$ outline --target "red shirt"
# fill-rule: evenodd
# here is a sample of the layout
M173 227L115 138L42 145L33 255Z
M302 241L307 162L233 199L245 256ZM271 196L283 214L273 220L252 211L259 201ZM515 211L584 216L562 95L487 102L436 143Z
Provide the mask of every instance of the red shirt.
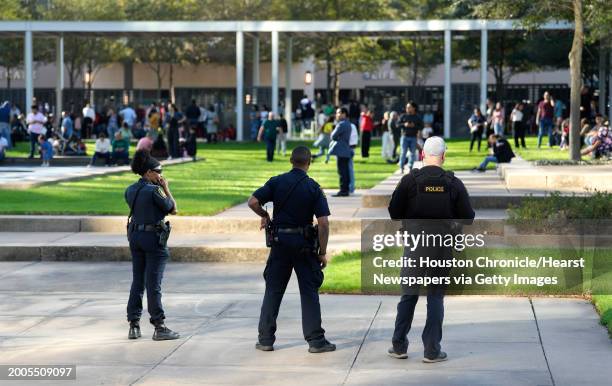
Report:
M374 125L373 120L370 116L366 115L364 115L362 116L361 125L361 131L364 132L371 132L373 129Z
M550 102L551 101L542 100L539 105L540 113L540 118L545 118L552 119L553 115L554 109Z

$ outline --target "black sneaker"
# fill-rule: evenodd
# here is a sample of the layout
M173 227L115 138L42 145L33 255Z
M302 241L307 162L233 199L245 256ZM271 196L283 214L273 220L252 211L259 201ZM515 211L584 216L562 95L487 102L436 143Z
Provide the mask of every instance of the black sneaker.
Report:
M406 359L408 358L408 354L406 353L402 353L398 352L392 347L390 347L387 352L389 356L390 356L397 359Z
M338 192L334 194L332 194L332 197L348 197L349 195L349 193L348 192L344 192L340 191L341 192Z
M436 358L430 358L424 357L423 360L424 363L435 363L445 361L447 360L447 354L444 352L440 351Z
M164 323L159 325L155 326L155 330L152 339L156 341L169 340L174 340L180 338L180 337L179 333L173 331L166 327Z
M480 167L476 167L471 170L471 171L475 173L481 173L485 172L485 169L479 168Z
M128 339L137 339L141 337L141 331L140 326L138 321L131 321L128 335Z
M274 351L274 349L273 345L264 345L258 342L255 344L255 348L258 350L263 351Z
M322 345L317 347L313 346L309 347L308 352L311 353L318 353L331 352L336 350L336 345L329 342L329 341L325 340L325 343Z

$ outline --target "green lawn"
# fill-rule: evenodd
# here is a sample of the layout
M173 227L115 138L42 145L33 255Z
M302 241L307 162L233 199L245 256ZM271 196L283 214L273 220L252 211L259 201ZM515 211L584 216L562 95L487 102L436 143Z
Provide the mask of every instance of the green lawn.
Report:
M289 157L277 156L272 164L265 161L265 145L256 143L222 143L214 145L200 144L198 156L205 157L207 161L170 166L165 169L165 174L178 202L180 215L212 215L243 201L258 187L262 185L272 176L290 169ZM27 190L12 190L0 189L0 213L27 214L126 214L126 206L123 199L123 193L126 187L138 178L130 172L121 174L99 177L32 188ZM370 188L391 174L398 166L388 164L375 155L380 153L380 142L374 142L371 159L364 161L357 155L355 162L357 188ZM318 159L311 167L310 175L325 188L338 188L338 179L334 158L327 164ZM290 142L288 152L301 142ZM24 144L19 146L23 150Z
M539 150L537 147L537 137L526 137L526 149L522 148L518 149L514 148L514 141L509 138L509 140L515 151L522 158L528 161L551 160L569 160L569 150L560 150L558 146L557 147L549 148L547 144L547 138L542 138L542 146Z
M602 325L607 326L610 337L612 337L612 295L594 295L592 300L596 307L601 317L601 321Z

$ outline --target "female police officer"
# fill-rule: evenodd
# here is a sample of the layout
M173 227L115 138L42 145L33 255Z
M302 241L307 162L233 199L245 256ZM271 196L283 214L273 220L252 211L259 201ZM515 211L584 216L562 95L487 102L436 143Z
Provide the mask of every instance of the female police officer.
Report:
M132 256L133 270L133 278L127 308L127 318L130 323L128 339L136 339L141 337L139 321L142 313L142 298L146 283L148 309L150 316L150 322L156 327L152 340L169 340L179 338L179 334L167 328L164 323L165 316L161 301L161 283L165 266L169 255L166 243L169 232L169 223L164 223L164 217L168 214L176 214L177 210L175 201L168 187L167 181L163 177L160 163L145 150L140 150L135 153L131 166L133 172L141 176L140 180L128 187L125 193L125 198L130 210L130 215L128 219L128 238Z

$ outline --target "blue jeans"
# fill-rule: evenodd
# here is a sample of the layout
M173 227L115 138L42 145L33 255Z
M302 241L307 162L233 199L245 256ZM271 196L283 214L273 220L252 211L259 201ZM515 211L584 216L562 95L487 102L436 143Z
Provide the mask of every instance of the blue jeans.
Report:
M8 143L8 149L12 148L11 137L11 129L9 124L5 122L0 122L0 137L5 137Z
M412 169L414 163L416 158L416 150L417 138L415 137L402 136L400 142L401 147L400 164L400 169L404 170L403 169L406 164L407 156L408 147L410 150L410 154L409 169Z
M548 135L549 146L552 146L553 142L553 123L552 119L548 118L541 118L539 123L538 138L538 145L536 146L540 147L541 146L542 136L544 135Z
M355 189L355 182L354 165L354 161L353 163L354 154L350 159L348 164L349 172L349 191L350 193L354 193Z
M497 135L503 136L504 132L504 128L502 124L500 123L495 123L494 126L494 133Z
M498 161L496 157L492 155L486 157L485 158L481 164L480 164L479 168L484 170L490 162L497 163Z
M0 161L3 161L5 158L5 153L4 151L0 151Z

